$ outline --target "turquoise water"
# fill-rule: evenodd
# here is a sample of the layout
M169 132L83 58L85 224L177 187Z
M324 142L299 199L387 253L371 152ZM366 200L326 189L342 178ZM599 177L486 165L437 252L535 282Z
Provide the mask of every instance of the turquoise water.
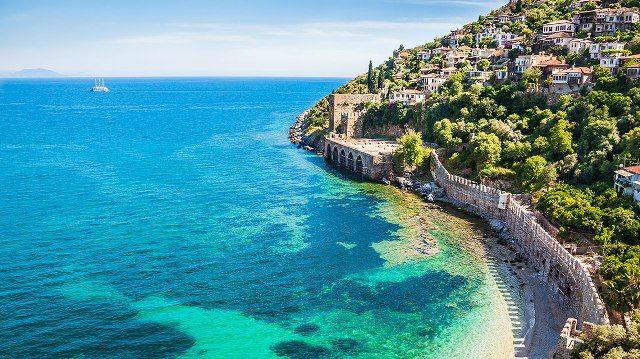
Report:
M63 80L7 80L0 83L0 344L1 357L169 357L258 358L282 356L296 358L331 357L470 357L497 354L488 336L499 342L511 340L509 328L499 317L507 311L482 258L460 244L480 228L439 211L431 213L412 197L383 186L353 182L327 167L321 157L296 149L287 142L286 130L296 115L342 83L343 79L108 79L109 94L90 94L91 80L67 79ZM438 239L439 254L427 256L414 249L423 235Z

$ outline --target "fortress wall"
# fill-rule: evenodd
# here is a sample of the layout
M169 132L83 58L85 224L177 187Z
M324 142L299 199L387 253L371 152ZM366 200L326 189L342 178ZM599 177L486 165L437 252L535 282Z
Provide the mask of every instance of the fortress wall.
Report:
M444 189L448 197L466 204L474 212L482 216L498 220L502 222L513 238L516 248L532 269L540 273L542 278L547 278L552 292L559 294L569 307L572 313L581 323L588 322L599 324L609 323L606 311L598 292L586 268L548 233L538 223L534 215L514 199L510 193L475 183L461 177L450 174L439 160L435 150L431 152L432 165L432 174L438 185ZM502 209L498 208L502 198Z

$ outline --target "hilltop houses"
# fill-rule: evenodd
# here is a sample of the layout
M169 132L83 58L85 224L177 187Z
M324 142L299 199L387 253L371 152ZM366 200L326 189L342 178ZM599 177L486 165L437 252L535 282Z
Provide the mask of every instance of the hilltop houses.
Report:
M483 18L473 27L467 26L454 30L431 45L419 48L415 51L399 49L394 52L393 76L398 79L411 80L411 86L416 86L420 90L400 90L388 94L390 101L411 104L424 102L429 95L438 92L443 84L456 72L465 71L464 78L467 83L503 82L511 80L518 81L525 71L532 68L541 69L540 86L531 86L534 91L548 91L552 93L571 93L592 86L592 75L595 64L607 69L613 74L624 73L629 79L640 79L640 55L630 55L617 31L632 29L640 22L640 13L637 8L605 8L613 3L609 0L574 0L570 6L573 11L571 18L559 19L542 24L538 33L512 33L519 27L512 24L528 21L524 15L510 13L514 8L506 8ZM414 57L422 63L418 77L405 75ZM573 67L565 58L571 58L571 64L581 64ZM474 41L474 46L468 47L469 41ZM618 39L608 36L602 35L615 35Z
M600 66L609 70L612 74L616 74L621 66L623 55L620 53L611 53L609 54L605 54L601 55L600 60Z
M595 32L596 36L607 35L615 35L615 32L620 30L623 31L632 29L634 25L640 21L640 12L626 8L620 8L618 9L600 9L594 10L595 14Z
M494 73L491 71L484 71L476 69L473 69L467 73L467 78L471 81L475 83L484 83L488 81Z

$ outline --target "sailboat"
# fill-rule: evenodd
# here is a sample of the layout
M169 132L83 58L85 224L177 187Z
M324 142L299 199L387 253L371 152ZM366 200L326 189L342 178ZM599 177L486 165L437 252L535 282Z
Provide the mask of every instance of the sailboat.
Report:
M92 92L109 92L109 88L104 84L104 80L102 79L95 79L94 81L94 85L91 89Z

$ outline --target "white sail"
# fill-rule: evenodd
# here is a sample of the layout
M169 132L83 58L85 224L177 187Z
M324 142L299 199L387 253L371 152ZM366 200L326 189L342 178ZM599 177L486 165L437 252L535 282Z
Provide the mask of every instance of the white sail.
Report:
M91 90L93 92L109 92L109 88L105 85L104 80L103 78L95 78L94 81L94 85Z

